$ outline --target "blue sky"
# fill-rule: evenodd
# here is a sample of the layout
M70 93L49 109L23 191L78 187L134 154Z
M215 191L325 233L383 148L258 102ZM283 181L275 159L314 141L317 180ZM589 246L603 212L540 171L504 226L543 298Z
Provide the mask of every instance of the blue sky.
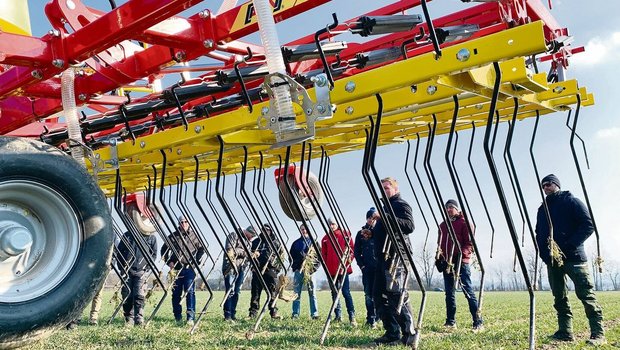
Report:
M602 255L606 262L620 266L615 254L620 248L620 236L616 234L615 208L620 196L620 121L616 97L618 90L613 81L620 81L618 66L620 62L620 3L614 1L595 6L590 2L555 0L552 13L561 24L569 28L569 33L574 36L573 46L585 46L587 51L572 58L567 76L578 80L580 84L595 94L596 105L582 110L578 133L586 140L591 169L586 168L580 151L586 184L601 237ZM477 239L486 265L507 266L512 259L512 244L483 155L481 142L483 130L479 129L473 158L496 229L495 257L491 262L488 258L490 247L490 230L464 159L457 161L458 172L462 175L468 198L472 206L474 218L478 224ZM567 189L583 199L583 195L569 148L569 130L565 127L566 113L542 116L535 150L541 175L555 173L561 180L563 189ZM360 174L362 152L355 152L332 157L330 184L352 230L356 231L364 222L364 215L372 203ZM385 0L359 0L353 1L335 0L278 25L281 44L313 32L331 21L331 13L336 12L342 21L388 4ZM535 221L536 210L541 202L528 151L533 119L517 123L512 151L524 191L530 216ZM377 163L380 175L396 177L400 182L403 195L414 207L417 229L411 237L415 247L420 247L426 234L426 228L403 173L406 144L380 147L377 156ZM446 137L438 137L433 156L433 166L438 177L444 198L455 197L443 160L443 147ZM43 14L43 0L29 0L34 35L41 36L51 28ZM453 1L434 1L428 4L431 15L435 17L474 5ZM506 175L501 152L507 125L501 124L495 158L502 173ZM208 7L216 13L220 2L204 2L183 13L188 16ZM470 132L461 132L458 155L465 156ZM90 6L105 10L110 9L108 0L82 1ZM517 229L521 233L522 225L516 204L513 200L511 210ZM294 223L281 214L286 228L292 238L296 236ZM268 183L269 195L279 213L273 181ZM436 237L429 210L423 207L431 226L431 243ZM513 198L508 178L504 176L503 183L509 198ZM594 237L586 244L593 253ZM527 243L525 250L532 250L531 244ZM248 222L239 214L241 223ZM418 8L410 13L421 13Z

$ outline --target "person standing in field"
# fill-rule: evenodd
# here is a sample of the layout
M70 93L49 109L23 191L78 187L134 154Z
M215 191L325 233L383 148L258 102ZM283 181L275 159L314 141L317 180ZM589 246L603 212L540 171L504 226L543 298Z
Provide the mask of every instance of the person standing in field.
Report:
M255 230L251 225L247 229L243 230L243 239L240 240L237 232L233 232L228 235L225 245L225 254L222 265L222 273L224 277L225 291L228 293L223 306L224 317L226 321L236 321L236 308L240 294L240 290L245 278L245 275L249 265L249 262L244 245L249 248L251 244L250 242L255 238L256 234Z
M377 319L372 288L374 284L377 262L375 254L375 240L372 236L371 231L375 224L374 214L376 213L376 209L372 206L366 214L366 223L356 235L354 247L355 259L362 273L362 279L365 297L366 315L366 324L373 329L377 327L376 323Z
M191 263L198 265L205 252L205 250L196 233L190 226L188 220L182 215L178 218L179 226L173 233L168 236L168 241L172 244L174 249L171 249L166 243L162 246L161 253L162 258L172 271L176 271L176 278L172 290L172 301L173 313L176 321L180 326L183 322L181 300L182 294L185 293L186 305L186 319L185 323L190 327L194 325L196 300L195 293L195 281L196 273Z
M290 249L290 254L292 258L292 269L294 273L294 291L298 297L292 302L292 319L298 319L300 314L301 294L304 284L307 288L309 300L310 314L312 319L318 319L319 316L315 291L315 279L314 274L318 269L320 265L318 260L317 253L312 245L311 239L305 225L303 223L299 228L301 237L293 242Z
M372 217L376 222L374 227L371 231L375 242L375 255L377 259L377 266L373 291L374 295L374 301L377 312L382 321L385 331L384 335L374 340L375 344L394 345L402 344L408 346L413 345L415 333L413 319L410 307L408 292L403 284L405 267L401 260L394 269L394 273L390 270L396 251L393 244L387 258L383 251L388 235L386 228L385 220L395 223L406 237L405 244L411 249L408 236L415 229L411 207L400 195L397 181L390 176L381 180L382 187L394 212L395 217L382 218L379 212L375 212ZM400 312L397 311L402 297L403 302ZM386 213L389 213L386 206Z
M479 313L478 302L472 286L471 277L470 259L473 252L473 246L470 234L474 233L473 228L468 228L463 215L456 201L450 198L445 204L445 210L461 250L461 257L459 275L459 280L461 284L463 292L469 304L469 310L472 316L472 326L474 331L481 331L483 328L483 320ZM454 267L459 265L456 260L458 256L457 251L457 247L449 233L447 224L445 221L440 224L439 231L438 258L447 261L453 260L443 272L444 285L445 289L446 319L444 327L448 329L456 329L456 288L454 271Z
M607 343L604 334L602 309L598 303L594 291L593 279L590 274L588 262L584 247L584 243L594 230L590 213L582 201L575 197L568 191L561 191L560 181L557 176L551 174L544 177L540 183L546 196L545 201L548 207L551 221L549 223L543 204L539 207L537 215L536 234L540 257L547 266L548 278L554 300L554 307L557 311L558 329L550 338L560 341L574 341L574 336L572 322L573 316L567 294L566 276L573 281L576 295L583 304L589 323L591 335L587 342L591 345L601 345Z
M336 248L327 234L322 238L321 247L321 255L327 267L328 271L336 286L342 286L342 294L344 298L351 326L356 327L357 323L355 316L355 308L350 291L349 276L352 272L351 264L354 258L354 244L349 233L340 229L336 221L332 218L328 218L327 222L333 235L336 244L338 244L338 248ZM342 307L338 299L335 311L334 322L342 322ZM334 300L337 296L336 292L332 289L332 297ZM344 266L341 265L341 255L344 260Z

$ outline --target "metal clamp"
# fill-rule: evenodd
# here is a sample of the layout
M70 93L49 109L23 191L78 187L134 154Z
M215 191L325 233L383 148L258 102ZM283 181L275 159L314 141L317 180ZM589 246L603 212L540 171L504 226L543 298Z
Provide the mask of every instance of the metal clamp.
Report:
M335 108L331 103L329 92L330 92L327 75L323 73L311 78L314 83L316 102L311 99L306 89L300 84L292 78L284 74L278 73L274 73L266 76L263 86L270 99L270 108L263 108L261 115L257 120L258 128L264 130L269 129L273 131L276 136L276 143L274 147L286 146L314 138L315 134L315 122L321 120L330 119L333 115ZM275 87L270 83L273 77L277 77L282 82L278 85L288 84L292 102L301 106L306 117L306 125L294 129L289 131L281 131L278 127L279 118L275 104L275 94L272 88Z

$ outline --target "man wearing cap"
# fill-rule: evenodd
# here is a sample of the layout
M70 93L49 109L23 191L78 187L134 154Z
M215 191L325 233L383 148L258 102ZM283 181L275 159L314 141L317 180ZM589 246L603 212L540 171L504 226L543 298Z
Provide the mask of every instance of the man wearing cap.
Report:
M375 242L375 255L377 259L377 266L373 290L375 307L378 315L382 321L386 334L374 340L376 344L396 345L401 344L408 346L413 344L415 331L409 301L408 292L403 285L404 279L404 266L401 261L392 271L390 268L393 262L393 257L397 254L393 244L387 256L382 252L388 236L384 220L388 220L391 223L397 225L401 232L406 235L405 244L411 249L408 236L415 229L411 207L400 195L397 181L390 176L381 180L382 186L396 217L381 217L379 212L375 212L372 216L375 220L375 225L371 232ZM402 298L403 303L399 313L398 307ZM385 211L389 214L386 206Z
M227 294L223 307L225 321L232 321L236 320L236 309L240 293L241 287L244 281L246 272L249 265L249 260L247 259L246 248L251 247L251 243L256 237L255 229L251 226L242 231L243 235L241 240L237 232L233 232L228 235L225 246L226 255L223 260L222 267L222 273L224 277L225 290Z
M536 236L540 256L547 266L548 277L558 318L558 330L551 337L556 340L563 341L574 341L574 335L572 325L572 311L568 300L566 280L567 276L573 281L576 295L583 303L586 315L589 321L591 336L586 342L592 345L601 345L606 343L602 321L602 310L593 291L594 287L593 280L589 272L589 266L583 243L592 233L594 229L590 213L582 201L575 197L568 191L561 191L560 181L557 176L551 174L544 177L540 183L546 196L545 201L548 207L552 225L548 222L544 206L540 206L537 213ZM552 256L551 251L551 245L559 249L559 254Z
M278 291L277 282L278 274L282 267L283 256L286 252L282 248L280 243L269 224L264 224L262 228L259 243L255 245L257 254L257 260L260 271L253 271L253 275L251 283L251 296L249 312L249 317L253 318L257 316L260 305L260 297L264 287L260 279L260 275L267 287L267 291L271 296L271 300L268 306L270 313L271 319L282 319L282 316L278 313L278 309L275 305L275 301L278 297Z
M172 289L172 304L174 317L178 325L183 323L182 315L181 296L185 292L186 304L186 319L185 323L189 326L193 326L195 317L195 279L196 275L193 266L199 266L205 251L203 246L194 230L190 227L189 223L185 217L182 215L178 217L179 225L175 231L167 237L167 242L162 246L161 253L162 258L170 269L176 273L176 277ZM172 244L171 248L168 244Z
M313 319L319 319L317 304L317 300L314 288L315 284L315 279L314 274L320 266L318 258L305 224L302 224L299 228L301 237L293 242L290 249L290 253L292 260L292 269L294 273L294 291L297 295L297 299L292 302L292 319L299 319L301 294L304 285L306 285L309 299L310 314Z
M338 244L339 248L334 247L328 233L322 238L321 247L321 254L330 275L336 285L342 287L341 291L344 298L351 326L356 327L357 323L355 317L355 309L350 291L349 280L349 276L352 272L351 264L354 258L354 244L349 232L344 232L339 227L336 221L330 217L327 221L331 231L333 240ZM340 302L338 299L335 311L335 322L342 322L342 311ZM332 289L332 298L336 298L337 294ZM341 264L341 257L346 259L343 267Z
M375 224L374 216L376 209L372 207L366 212L366 223L356 235L354 249L356 261L362 272L362 279L365 297L366 315L366 324L373 329L377 327L376 322L377 319L372 289L374 284L377 261L374 250L375 248L375 242L373 237L371 231Z
M445 207L446 212L460 247L461 257L459 275L462 290L469 304L469 310L472 316L473 325L472 326L474 331L479 331L483 329L483 320L479 313L478 302L474 291L472 287L471 276L470 261L473 251L473 247L470 235L474 234L473 228L468 228L463 215L456 201L451 199L446 202ZM443 271L446 309L446 320L444 326L449 329L456 329L456 300L454 267L459 265L458 262L457 246L450 235L448 227L445 221L440 224L439 230L438 249L437 257L446 261L451 261L448 268Z

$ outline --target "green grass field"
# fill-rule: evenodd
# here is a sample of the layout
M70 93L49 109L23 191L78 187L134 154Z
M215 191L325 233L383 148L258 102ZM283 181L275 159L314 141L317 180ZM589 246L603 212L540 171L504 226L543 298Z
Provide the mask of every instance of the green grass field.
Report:
M383 334L381 328L372 330L364 326L365 316L364 300L362 292L353 292L359 326L353 329L346 321L340 324L332 324L324 347L319 346L319 338L330 303L329 291L320 291L319 304L322 319L318 321L309 319L307 293L303 292L301 317L297 321L290 318L291 305L280 301L279 306L280 312L285 318L277 322L265 317L259 330L251 341L245 339L245 334L253 325L252 321L242 318L235 323L224 322L219 305L224 293L217 292L195 335L190 335L187 328L177 326L173 318L169 299L165 300L163 307L152 321L145 328L125 327L119 315L110 325L106 324L114 308L110 301L112 293L106 291L99 326L82 325L72 331L59 330L52 337L28 348L35 349L211 349L219 348L252 349L315 349L324 348L337 349L374 347L371 340ZM443 292L428 292L420 349L528 349L528 294L524 292L486 292L483 304L483 316L485 320L485 331L473 334L465 297L459 294L457 316L458 330L448 333L442 327L445 317ZM536 296L537 310L537 348L548 349L572 349L585 347L585 341L589 336L587 321L581 304L572 293L570 297L575 318L574 325L577 341L569 344L550 341L547 336L555 331L556 319L550 292L538 292ZM607 333L608 345L600 348L612 349L620 347L620 292L598 292L598 298L603 308ZM249 300L249 291L243 291L238 309L239 316L246 316ZM420 296L418 292L413 297L412 307L415 316L419 306ZM198 308L203 307L207 297L206 293L198 292ZM147 313L152 312L155 296L147 304Z

